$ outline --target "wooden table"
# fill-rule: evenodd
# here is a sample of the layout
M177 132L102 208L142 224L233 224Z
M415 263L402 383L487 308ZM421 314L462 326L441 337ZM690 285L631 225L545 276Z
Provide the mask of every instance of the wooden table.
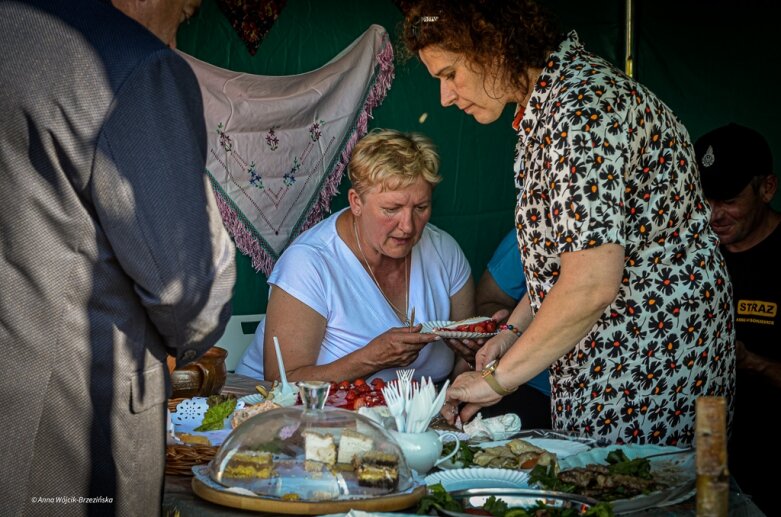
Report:
M192 477L176 476L166 476L162 510L162 516L193 517L231 517L251 515L263 515L256 512L250 512L217 505L204 500L195 495L191 488ZM730 485L730 495L729 516L734 517L760 517L765 516L748 496L740 492L737 486L733 481ZM676 505L632 513L631 517L696 516L696 509L695 498L693 497L687 501ZM255 387L259 384L269 384L236 374L229 374L222 393L232 393L239 396L256 392ZM407 513L400 512L392 514L396 517L414 516L414 508L410 508Z

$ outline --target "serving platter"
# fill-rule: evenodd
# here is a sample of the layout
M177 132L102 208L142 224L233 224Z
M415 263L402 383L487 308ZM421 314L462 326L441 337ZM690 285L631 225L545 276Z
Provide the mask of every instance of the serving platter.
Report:
M696 494L696 459L694 450L666 446L626 444L594 448L584 452L564 458L559 463L561 470L583 467L590 464L607 464L606 458L609 452L620 448L629 459L648 457L651 465L651 472L658 481L667 485L665 489L647 494L639 495L631 498L612 500L613 509L618 514L634 512L654 507L667 506L683 502Z
M453 327L472 324L490 320L490 318L482 317L476 317L458 321L436 320L422 323L421 333L428 333L437 335L444 338L465 339L470 339L489 338L499 333L497 332L469 332L453 330L440 330L445 327Z
M571 456L589 451L598 443L594 440L556 431L535 429L516 432L507 439L492 441L468 443L470 446L484 449L494 447L498 447L506 444L512 439L519 438L529 443L556 455L558 460ZM448 460L439 464L439 468L445 470L465 468L462 462ZM466 439L460 438L464 442L469 440L468 435Z
M399 510L413 506L426 494L427 489L425 485L414 481L412 487L404 491L374 497L346 498L324 501L289 501L276 498L260 497L247 490L224 487L210 478L208 472L208 466L200 465L193 468L192 488L195 494L204 499L213 503L234 508L279 514L302 515L321 515L329 513L346 512L352 509L367 511L392 511Z

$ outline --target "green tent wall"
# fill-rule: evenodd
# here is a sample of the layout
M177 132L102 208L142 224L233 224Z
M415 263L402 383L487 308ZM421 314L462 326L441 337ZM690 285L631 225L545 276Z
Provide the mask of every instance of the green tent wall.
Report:
M734 4L680 0L636 0L635 5L635 76L663 99L686 124L693 139L712 128L734 121L750 126L765 134L775 151L776 163L781 155L781 128L773 122L778 111L770 89L781 75L771 59L779 46L765 4L742 2L740 11ZM440 106L438 84L416 60L396 64L396 78L383 104L375 109L370 126L424 132L437 144L442 160L441 171L445 179L435 192L432 223L448 231L460 243L478 278L500 239L511 228L515 196L512 167L515 137L510 127L513 107L509 107L499 122L484 127L454 108L444 109ZM391 0L289 0L255 55L251 56L213 0L204 0L199 13L181 27L176 41L179 49L202 60L227 69L262 75L293 75L321 67L375 23L387 28L395 47L401 14ZM586 46L623 69L625 2L617 0L582 2L547 0L563 31L575 28ZM248 258L237 251L238 274L233 303L233 314L265 313L268 290L265 275L255 272ZM331 205L332 211L346 206L347 176Z

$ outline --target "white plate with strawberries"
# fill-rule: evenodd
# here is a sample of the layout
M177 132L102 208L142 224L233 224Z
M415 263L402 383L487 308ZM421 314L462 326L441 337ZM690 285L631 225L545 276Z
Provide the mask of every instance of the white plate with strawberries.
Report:
M422 323L422 333L431 333L445 338L466 339L489 338L498 333L498 326L496 322L488 317L474 317L468 319L457 321L433 321Z

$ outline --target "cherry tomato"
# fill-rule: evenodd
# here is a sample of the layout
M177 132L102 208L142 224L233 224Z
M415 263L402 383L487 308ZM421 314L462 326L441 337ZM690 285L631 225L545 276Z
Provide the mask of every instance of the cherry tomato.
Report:
M478 324L474 326L474 332L479 333L486 333L486 327L482 324Z
M495 321L493 320L487 320L489 321L485 322L486 331L492 333L496 331L497 325Z
M358 378L353 382L354 386L358 387L359 386L364 385L366 384L364 379L360 378Z
M522 469L533 469L536 465L539 459L539 457L535 457L527 460L522 463L519 467Z
M385 387L385 383L386 384L384 380L380 378L376 378L371 381L372 387L376 390L381 390Z
M351 401L357 398L358 394L353 390L348 390L346 394L346 400Z
M339 389L342 390L346 390L350 388L350 384L348 380L347 382L346 380L339 383Z

